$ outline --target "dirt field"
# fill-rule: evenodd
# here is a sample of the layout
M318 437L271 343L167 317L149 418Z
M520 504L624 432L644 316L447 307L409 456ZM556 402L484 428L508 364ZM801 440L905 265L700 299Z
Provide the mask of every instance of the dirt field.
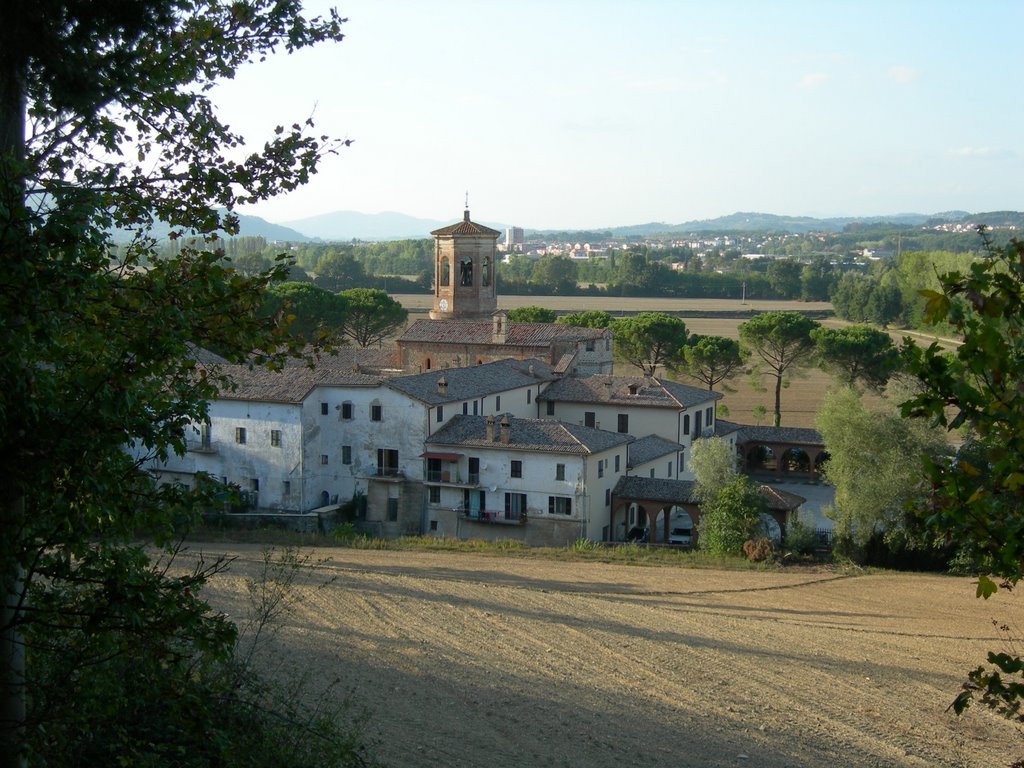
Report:
M337 581L319 592L309 588L278 642L277 658L324 681L337 679L369 717L367 731L386 766L736 766L830 768L869 766L1002 766L1024 753L1020 735L1007 722L976 709L959 721L945 710L965 672L1000 642L990 619L1008 620L1019 613L1020 602L1004 594L987 603L975 599L969 580L923 575L840 575L822 572L734 572L555 562L468 554L383 552L325 549L315 554L330 560L309 577L312 583L334 576ZM230 546L240 559L208 592L215 605L238 618L243 610L244 578L258 558L258 547ZM204 545L207 553L222 551L225 545Z

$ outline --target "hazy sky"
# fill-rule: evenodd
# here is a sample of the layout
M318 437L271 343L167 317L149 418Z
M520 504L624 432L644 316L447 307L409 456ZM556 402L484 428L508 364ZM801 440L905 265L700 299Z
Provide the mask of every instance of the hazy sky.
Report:
M215 94L225 120L260 144L275 124L314 118L318 131L355 141L325 163L310 185L285 197L245 210L278 223L337 210L391 211L444 220L460 219L466 190L474 219L537 228L581 228L710 218L739 211L818 216L1024 209L1024 2L1019 1L803 2L532 0L497 1L352 0L306 3L310 12L334 5L348 20L344 42L251 66Z

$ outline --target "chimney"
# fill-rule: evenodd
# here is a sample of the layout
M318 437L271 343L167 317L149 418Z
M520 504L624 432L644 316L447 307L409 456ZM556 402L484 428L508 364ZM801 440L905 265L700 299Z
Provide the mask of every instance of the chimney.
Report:
M500 423L500 442L507 445L509 442L510 434L510 424L508 414L504 414Z
M492 344L505 344L507 340L507 316L503 310L498 310L492 314Z
M494 431L495 419L493 415L489 415L486 417L485 438L487 442L494 442Z
M447 397L448 393L448 384L446 378L442 375L437 382L437 391L439 396Z

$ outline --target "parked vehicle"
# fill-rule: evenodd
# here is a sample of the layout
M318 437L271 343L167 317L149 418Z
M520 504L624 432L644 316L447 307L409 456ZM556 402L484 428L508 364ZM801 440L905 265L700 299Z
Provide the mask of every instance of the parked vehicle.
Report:
M669 544L686 546L690 546L692 543L692 529L688 528L677 527L671 529L668 540Z

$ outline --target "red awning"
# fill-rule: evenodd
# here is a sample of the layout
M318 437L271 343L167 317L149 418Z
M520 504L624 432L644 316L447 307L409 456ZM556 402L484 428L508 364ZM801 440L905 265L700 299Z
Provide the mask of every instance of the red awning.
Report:
M463 454L457 453L426 452L425 452L419 455L421 458L432 459L436 459L446 461L456 461L463 457Z

